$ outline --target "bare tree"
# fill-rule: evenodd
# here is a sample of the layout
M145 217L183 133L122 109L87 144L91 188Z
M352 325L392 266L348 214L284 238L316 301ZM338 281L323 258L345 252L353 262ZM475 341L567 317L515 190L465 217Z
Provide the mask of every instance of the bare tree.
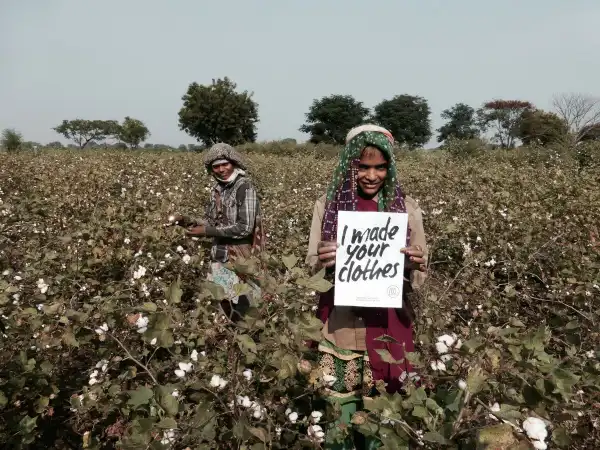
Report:
M554 97L553 102L553 106L558 116L565 121L576 143L586 139L590 134L594 133L600 125L600 98L590 96L583 94L575 94L561 94Z

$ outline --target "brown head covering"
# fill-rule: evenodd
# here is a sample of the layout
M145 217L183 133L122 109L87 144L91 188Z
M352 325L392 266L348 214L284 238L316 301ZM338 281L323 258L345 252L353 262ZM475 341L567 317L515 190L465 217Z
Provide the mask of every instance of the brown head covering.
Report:
M226 160L230 162L235 166L242 170L246 170L246 165L243 158L240 153L236 151L234 147L225 143L217 143L204 153L203 161L206 168L210 173L212 163L219 160Z

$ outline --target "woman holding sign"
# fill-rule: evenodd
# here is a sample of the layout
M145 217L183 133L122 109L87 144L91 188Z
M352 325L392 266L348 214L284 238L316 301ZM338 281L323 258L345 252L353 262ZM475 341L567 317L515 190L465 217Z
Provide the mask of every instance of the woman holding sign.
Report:
M397 261L404 259L404 275L403 292L398 292L398 308L334 306L335 287L319 297L318 317L324 322L323 336L318 345L320 367L329 382L328 399L341 405L342 415L340 421L349 424L354 413L361 408L362 399L375 394L374 383L380 380L387 384L387 392L396 392L401 388L403 380L412 375L410 363L404 359L404 352L414 352L412 320L414 316L408 294L421 286L425 278L427 255L422 219L422 212L415 201L404 195L397 179L393 150L393 136L386 129L373 125L363 125L350 131L326 195L317 200L314 209L309 244L307 263L316 271L324 268L335 272L338 236L338 211L350 211L404 213L408 215L406 247L397 250ZM339 282L351 276L360 283L365 270L355 276L344 266ZM386 350L399 364L388 364L377 350ZM378 448L378 441L371 441L366 448ZM383 229L371 232L371 237L380 235ZM377 340L385 334L393 339ZM349 441L343 448L355 448Z

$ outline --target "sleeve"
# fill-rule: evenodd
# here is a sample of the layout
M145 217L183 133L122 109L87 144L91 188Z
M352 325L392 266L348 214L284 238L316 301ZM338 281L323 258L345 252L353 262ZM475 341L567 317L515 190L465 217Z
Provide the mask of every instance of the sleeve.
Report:
M410 239L410 245L420 245L424 252L424 257L427 265L428 259L428 251L423 223L422 210L417 206L413 212L409 216L411 230ZM410 276L410 280L413 290L418 290L424 283L427 277L427 273L413 270Z
M309 237L308 252L306 259L306 263L314 273L316 272L318 267L318 247L321 240L321 231L324 212L324 206L323 201L317 200L314 207Z
M206 226L206 235L210 237L224 237L236 239L243 239L253 234L258 206L258 200L256 190L249 185L244 187L240 187L236 196L236 200L238 204L237 219L235 224L227 226Z

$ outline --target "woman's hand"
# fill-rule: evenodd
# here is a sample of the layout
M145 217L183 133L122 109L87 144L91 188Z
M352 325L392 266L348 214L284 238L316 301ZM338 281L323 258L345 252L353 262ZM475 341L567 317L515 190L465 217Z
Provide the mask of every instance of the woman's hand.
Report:
M186 221L186 220L185 216L178 214L173 215L169 216L167 224L164 225L166 226L184 226Z
M338 248L337 242L320 242L318 246L318 257L320 266L325 268L329 268L335 266L337 246Z
M405 270L417 270L421 272L426 272L426 262L424 256L424 252L421 246L416 245L401 249L401 253L404 253L406 256L405 266Z
M199 237L207 235L206 234L206 229L204 225L199 225L188 229L186 233L189 236Z

